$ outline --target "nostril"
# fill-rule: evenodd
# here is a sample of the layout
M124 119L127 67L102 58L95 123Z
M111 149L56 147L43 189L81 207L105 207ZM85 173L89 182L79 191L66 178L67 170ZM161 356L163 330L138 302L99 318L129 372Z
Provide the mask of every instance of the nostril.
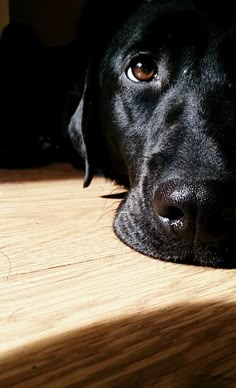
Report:
M167 218L170 222L174 222L179 220L183 218L184 216L184 212L179 208L175 206L170 206L167 205L163 206L157 206L156 210L157 210L158 215L163 218Z
M167 212L166 218L167 218L172 222L178 221L179 220L183 218L184 218L184 213L180 208L172 206L170 206Z
M166 235L179 239L190 240L194 239L196 216L197 213L196 208L196 197L191 186L181 181L168 181L168 182L161 184L155 193L154 200L154 204L155 214L158 216L160 224Z
M225 240L234 235L236 221L235 190L233 187L213 181L206 181L202 182L194 181L172 180L161 184L155 192L153 201L154 211L161 229L166 236L183 240L190 240L196 244L204 242L212 242Z

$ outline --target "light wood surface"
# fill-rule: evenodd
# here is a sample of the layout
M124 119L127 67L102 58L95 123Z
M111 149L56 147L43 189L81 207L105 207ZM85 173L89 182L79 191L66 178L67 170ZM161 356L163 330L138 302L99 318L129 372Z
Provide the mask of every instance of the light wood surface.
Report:
M101 178L96 178L88 189L82 189L82 176L66 164L22 171L0 171L0 387L168 387L236 387L236 270L217 270L166 263L146 257L133 251L118 240L112 232L112 221L119 199L103 197L122 190Z

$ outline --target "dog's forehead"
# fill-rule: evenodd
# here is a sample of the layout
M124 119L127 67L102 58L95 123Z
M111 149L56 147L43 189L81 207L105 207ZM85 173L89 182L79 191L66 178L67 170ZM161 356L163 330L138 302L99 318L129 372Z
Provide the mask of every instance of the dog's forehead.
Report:
M232 27L235 23L231 20L229 25L224 26L224 32L222 30L222 26L227 18L219 17L219 12L211 12L207 6L208 2L204 4L199 0L192 1L190 0L147 0L138 5L134 3L132 14L126 17L120 25L118 31L111 33L110 38L114 41L113 50L115 46L117 50L124 49L136 44L146 43L150 43L154 40L161 43L166 39L173 37L176 41L181 41L182 45L191 41L201 41L206 43L207 36L211 37L211 29L214 30L213 34L217 35L217 30L221 34Z
M133 13L126 19L121 24L117 32L115 31L114 35L108 43L108 48L112 47L112 51L122 51L123 53L131 47L143 48L152 50L155 46L158 47L158 44L162 44L172 38L177 42L178 40L182 44L188 40L200 39L204 29L202 21L201 15L197 10L192 1L185 1L187 2L173 0L167 1L159 1L151 0L142 4L140 7L134 8Z
M111 33L107 35L98 57L100 73L99 78L101 82L111 76L116 78L118 74L123 73L124 69L129 63L130 59L138 53L150 53L156 58L164 61L165 65L174 64L176 74L187 65L189 77L193 70L197 74L194 68L196 63L198 67L199 77L204 78L204 74L209 73L205 78L209 80L209 74L213 74L215 78L229 79L229 83L235 84L235 66L236 30L233 16L229 22L226 16L223 21L218 19L219 13L212 15L206 9L204 5L195 5L202 0L189 1L175 0L147 0L138 4L133 0L133 10L119 23L119 27L115 26ZM110 72L105 71L109 68Z

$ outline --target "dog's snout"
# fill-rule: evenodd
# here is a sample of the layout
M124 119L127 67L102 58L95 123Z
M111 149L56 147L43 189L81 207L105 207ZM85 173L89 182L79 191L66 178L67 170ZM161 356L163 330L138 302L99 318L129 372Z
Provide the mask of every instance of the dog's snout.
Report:
M233 204L233 200L232 189L223 184L214 181L196 182L190 182L182 180L172 180L160 185L154 196L154 207L155 211L167 237L173 237L178 239L192 241L197 244L199 242L213 242L217 240L222 240L227 239L229 235L233 230L236 223L236 208Z

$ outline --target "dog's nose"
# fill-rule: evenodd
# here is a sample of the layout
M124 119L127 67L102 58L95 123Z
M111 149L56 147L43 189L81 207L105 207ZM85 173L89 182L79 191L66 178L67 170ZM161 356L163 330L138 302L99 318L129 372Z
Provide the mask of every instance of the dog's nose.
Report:
M223 184L213 181L200 181L170 180L160 185L154 196L154 206L155 212L164 229L166 235L172 237L183 240L190 240L196 242L212 242L225 239L231 234L234 229L236 218L236 208L233 203L232 189Z

